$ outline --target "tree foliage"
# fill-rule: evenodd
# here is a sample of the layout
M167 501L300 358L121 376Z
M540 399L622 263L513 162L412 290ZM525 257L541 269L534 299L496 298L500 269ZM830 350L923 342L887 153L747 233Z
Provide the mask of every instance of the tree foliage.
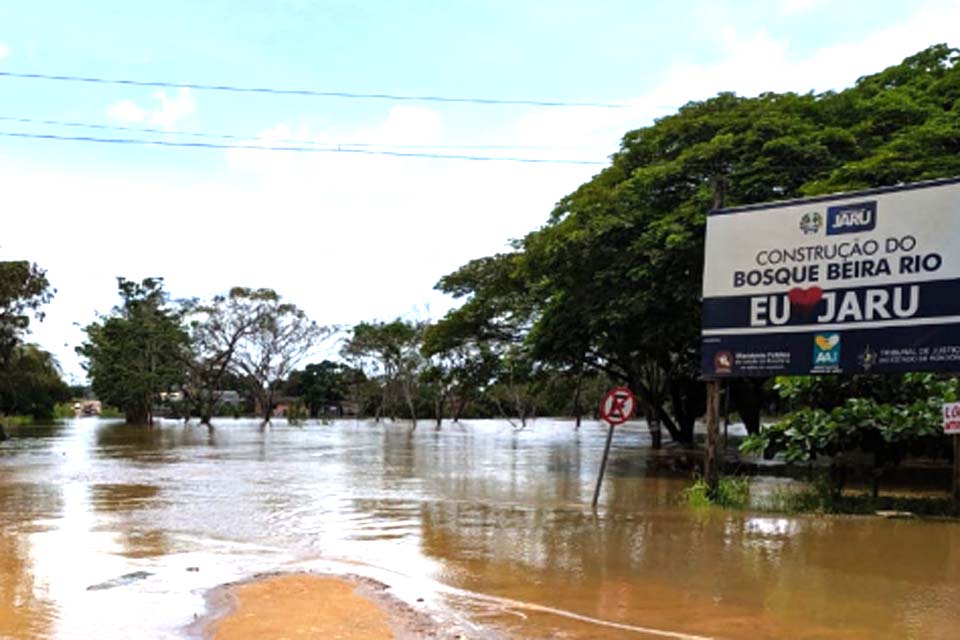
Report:
M515 251L472 261L439 281L438 288L464 301L438 324L483 343L524 345L535 362L576 370L577 366L603 372L635 389L649 418L662 421L675 441L692 442L694 420L704 411L704 389L698 378L701 279L706 212L717 205L734 206L960 174L960 68L958 51L938 44L878 74L862 78L848 90L820 94L766 93L751 99L726 93L701 102L692 102L650 126L628 132L608 167L558 203L544 226L515 243ZM744 403L743 413L756 416L756 403L743 388L734 398Z
M832 457L835 467L842 467L844 455L860 453L872 455L875 472L875 493L883 467L897 464L909 453L935 455L943 448L942 403L958 401L958 380L929 373L912 373L901 376L842 376L778 378L776 387L781 397L789 403L792 410L784 419L747 438L740 448L743 452L771 456L781 453L788 462L809 462L823 456ZM842 487L843 477L834 473L836 490Z
M7 361L14 353L28 329L31 317L42 320L44 315L40 307L50 301L54 293L46 276L46 272L35 264L24 261L1 261L0 266L0 365L6 366Z
M158 394L178 387L184 379L184 353L189 339L181 324L180 311L171 304L161 278L147 278L138 283L121 277L118 281L118 290L123 302L107 316L103 316L85 328L87 339L76 351L87 360L85 365L94 392L103 402L122 409L129 424L151 424Z
M281 296L271 289L236 290L237 318L246 318L255 320L249 330L244 331L235 346L233 368L250 381L250 390L256 400L264 424L269 422L274 408L276 395L283 382L321 338L327 335L330 331L308 318L305 312L292 303L283 302Z
M362 373L343 363L326 360L321 362L306 365L303 370L294 371L289 377L285 386L285 394L302 398L310 418L315 418L326 413L328 407L337 406L349 398L352 388L364 380Z
M369 371L380 380L380 395L376 418L386 411L396 416L395 401L403 400L414 427L417 421L416 398L419 392L420 376L426 364L420 352L424 324L399 319L389 322L362 322L353 327L351 335L347 340L341 353L362 371Z
M221 402L224 383L235 367L235 355L245 339L251 337L263 321L263 314L272 310L272 306L263 304L265 297L264 293L241 287L234 287L226 295L217 295L207 302L189 301L184 307L189 337L189 349L185 367L186 378L182 389L191 407L199 414L202 424L210 425L212 418Z
M28 344L16 346L6 360L6 364L0 371L0 413L31 416L36 419L49 419L53 417L55 404L71 399L70 390L61 378L59 366L53 356L35 345Z

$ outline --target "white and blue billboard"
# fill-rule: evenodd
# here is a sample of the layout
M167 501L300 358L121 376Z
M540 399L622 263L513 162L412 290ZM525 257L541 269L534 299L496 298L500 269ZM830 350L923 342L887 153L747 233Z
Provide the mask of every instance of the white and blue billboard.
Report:
M960 177L846 194L711 211L707 221L703 293L702 373L707 378L840 373L869 373L960 370Z

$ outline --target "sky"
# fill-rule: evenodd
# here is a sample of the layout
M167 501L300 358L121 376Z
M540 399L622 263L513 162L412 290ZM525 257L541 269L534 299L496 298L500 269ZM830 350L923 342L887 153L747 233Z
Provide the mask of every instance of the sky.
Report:
M272 287L323 325L350 325L366 319L437 318L457 303L433 289L439 278L472 259L509 249L509 242L543 225L556 202L602 169L626 132L724 90L748 96L765 91L837 91L936 42L959 46L960 0L873 1L773 0L767 2L596 0L307 1L167 0L161 3L51 0L0 1L0 72L353 93L614 104L619 108L461 103L242 93L0 77L0 260L27 259L44 267L57 294L28 339L55 353L70 381L86 377L74 348L83 341L83 327L117 304L116 279L161 276L172 298L209 297L235 286ZM9 133L273 146L291 144L329 151L301 152L122 144L10 137ZM356 150L524 158L551 162L482 161L351 153ZM336 344L325 344L316 357L336 352Z

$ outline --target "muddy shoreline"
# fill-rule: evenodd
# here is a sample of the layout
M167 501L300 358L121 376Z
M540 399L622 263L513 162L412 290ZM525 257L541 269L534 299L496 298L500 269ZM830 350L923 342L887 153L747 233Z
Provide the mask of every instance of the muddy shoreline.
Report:
M374 608L358 611L361 615L378 617L392 635L363 634L342 636L347 638L390 637L400 640L428 639L433 640L502 639L500 633L475 629L466 630L460 625L444 622L391 594L389 585L368 577L352 574L344 575L305 571L287 572L278 571L256 574L248 578L214 587L205 594L206 613L186 627L187 636L199 640L219 639L225 624L248 609L261 608L265 600L288 597L284 588L291 581L297 581L300 588L308 590L304 595L319 597L330 597L330 587L334 585L349 587L349 594L333 593L339 604L350 605L345 600L356 600L356 604L367 603ZM287 615L289 601L274 602L277 637L312 637L306 621ZM333 626L353 627L356 634L357 620L339 611L311 614L312 618L318 618ZM257 594L243 593L251 587L261 587ZM262 638L263 634L249 636ZM321 634L314 637L327 637Z

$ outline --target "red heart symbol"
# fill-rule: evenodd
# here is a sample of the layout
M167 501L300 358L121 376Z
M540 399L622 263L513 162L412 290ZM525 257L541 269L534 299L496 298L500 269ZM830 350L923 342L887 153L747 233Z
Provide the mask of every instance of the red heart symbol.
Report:
M788 295L791 305L801 311L809 311L813 310L822 298L823 290L819 287L816 286L805 289L798 287L793 288L789 291Z

